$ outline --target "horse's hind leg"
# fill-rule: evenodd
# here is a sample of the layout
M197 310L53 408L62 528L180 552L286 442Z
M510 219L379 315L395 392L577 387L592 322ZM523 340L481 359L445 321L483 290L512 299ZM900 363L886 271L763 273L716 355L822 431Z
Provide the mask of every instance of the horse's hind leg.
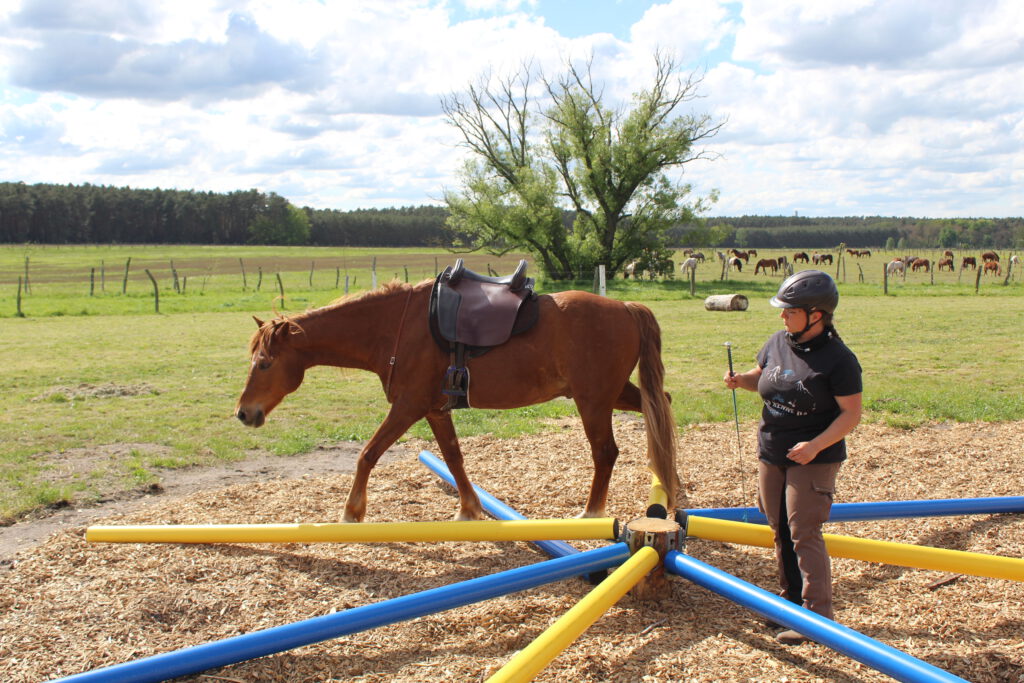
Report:
M605 406L583 406L577 397L576 403L582 419L585 432L591 447L594 470L594 474L586 507L580 516L586 518L598 518L606 516L605 512L610 479L619 453L614 437L612 425L612 408Z
M392 406L390 412L363 449L358 459L353 483L346 504L343 518L345 522L361 522L365 517L367 497L366 490L370 473L383 453L423 415L419 413L412 413L397 406L397 404Z
M436 411L427 414L426 418L438 443L444 459L456 483L460 501L460 509L455 519L461 521L484 519L485 515L480 502L464 469L463 462L463 456L450 414L446 412Z

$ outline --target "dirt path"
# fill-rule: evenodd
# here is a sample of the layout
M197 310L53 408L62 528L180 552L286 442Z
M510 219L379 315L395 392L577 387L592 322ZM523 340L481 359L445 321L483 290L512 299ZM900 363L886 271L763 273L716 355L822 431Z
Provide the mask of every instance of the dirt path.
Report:
M113 498L94 505L51 508L10 526L0 527L0 566L10 565L16 553L41 543L54 533L67 528L85 525L96 519L116 514L132 512L171 499L187 496L198 491L249 482L264 482L308 477L314 479L328 475L352 473L362 444L358 442L342 442L305 454L287 457L268 455L257 456L243 461L220 466L162 470L161 482L147 488L124 492ZM382 464L416 446L399 445L387 452L382 459Z

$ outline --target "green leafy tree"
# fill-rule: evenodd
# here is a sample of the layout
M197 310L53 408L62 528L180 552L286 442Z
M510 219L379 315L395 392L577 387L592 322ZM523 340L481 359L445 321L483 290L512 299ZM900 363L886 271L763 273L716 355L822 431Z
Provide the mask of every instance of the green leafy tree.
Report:
M252 221L249 227L250 242L256 244L289 245L298 245L308 243L310 235L310 221L306 213L275 193L271 193L269 197L264 211Z
M462 189L445 193L450 213L448 224L459 243L467 249L485 248L498 253L524 248L537 258L549 278L570 279L603 263L612 275L644 252L659 254L668 250L666 232L673 226L691 221L717 198L715 194L687 201L692 189L669 176L691 161L715 156L695 147L716 134L722 125L706 115L677 114L677 109L696 98L700 79L678 77L675 61L657 52L654 84L634 94L627 107L613 108L603 101L601 88L592 80L592 61L580 68L569 62L564 73L551 81L540 76L542 87L536 87L531 67L523 66L517 75L496 82L486 76L464 93L448 96L442 103L448 122L459 130L472 156L461 172ZM542 111L532 99L539 89L551 103ZM574 218L568 226L563 218L567 212Z
M949 225L941 228L938 238L938 243L939 247L947 249L954 247L959 243L959 236L957 230Z

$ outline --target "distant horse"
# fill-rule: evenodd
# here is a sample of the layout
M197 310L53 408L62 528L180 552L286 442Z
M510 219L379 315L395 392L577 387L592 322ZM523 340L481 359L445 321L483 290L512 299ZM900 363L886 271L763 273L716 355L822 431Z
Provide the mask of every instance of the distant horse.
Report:
M976 258L972 256L968 257L963 257L961 267L963 271L969 266L972 270L976 270L977 266Z
M696 252L692 253L692 258L695 258L698 262L702 263L706 261L706 257L705 256L702 252Z
M683 273L687 273L687 271L692 271L695 275L695 271L698 264L698 260L694 257L690 256L692 257L686 259L681 265L681 270Z
M805 252L798 252L793 255L793 263L802 262L809 263L810 260L808 254Z
M472 373L471 403L475 408L508 409L541 403L561 396L574 399L591 447L595 469L583 517L604 517L610 477L619 452L612 430L612 410L641 411L646 426L648 455L652 469L665 488L670 511L679 498L680 484L675 464L676 434L669 398L663 390L664 373L659 325L648 307L577 291L538 296L539 318L533 327L467 362ZM427 310L433 284L429 279L414 286L394 281L360 296L343 298L324 307L264 322L256 319L258 327L249 344L252 365L234 413L245 425L259 427L286 395L298 389L308 368L321 365L367 370L378 375L391 408L386 417L361 452L343 515L346 522L363 521L366 512L368 476L382 454L418 420L427 420L456 483L461 505L457 519L481 519L485 514L463 467L463 456L441 384L451 358L432 338ZM638 364L639 387L630 382L630 374Z
M925 272L929 272L930 268L930 260L926 258L917 258L911 265L912 271L916 272L920 269L924 270Z
M954 259L954 255L952 251L950 250L945 250L943 254L944 258Z
M987 251L981 254L982 262L987 262L992 261L999 262L999 255L993 251Z
M755 276L761 269L766 275L770 267L773 274L778 272L778 261L775 259L760 259L755 266Z
M937 264L937 270L941 271L947 268L950 272L954 272L954 267L953 258L947 257L940 260Z
M886 267L886 273L890 276L897 274L905 274L905 263L899 258L888 263Z
M738 271L742 272L743 265L743 261L738 257L734 256L729 259L729 267L734 268Z
M741 258L745 263L749 263L750 252L746 251L741 251L734 248L729 251L736 257Z
M833 264L833 258L831 254L820 254L815 252L812 257L812 261L815 265L824 264Z
M638 278L641 273L637 270L639 267L639 260L634 260L627 264L623 269L623 275L624 279L628 279L631 277Z
M998 261L993 260L989 260L984 263L983 270L983 274L988 274L990 273L998 276L1001 275L1001 267Z

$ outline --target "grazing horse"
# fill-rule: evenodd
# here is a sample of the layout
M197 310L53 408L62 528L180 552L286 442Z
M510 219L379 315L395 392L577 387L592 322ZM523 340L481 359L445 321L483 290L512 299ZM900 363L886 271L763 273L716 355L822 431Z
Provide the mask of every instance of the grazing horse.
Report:
M815 252L812 257L812 261L815 265L822 264L833 264L833 258L831 254L820 254Z
M1011 255L1011 256L1009 261L1011 265L1015 265L1019 266L1020 262L1020 257L1016 254Z
M808 254L805 252L798 252L793 255L793 263L802 262L809 263L810 261Z
M619 452L612 429L612 410L636 411L644 414L650 467L666 489L669 510L682 498L675 462L676 432L668 395L664 392L660 326L648 307L577 291L538 296L539 316L535 326L467 362L472 374L471 403L475 408L508 409L536 404L560 397L572 397L578 409L591 450L595 469L583 517L604 517L610 477ZM427 280L414 286L394 281L360 296L346 297L324 307L264 322L256 319L258 327L249 344L251 359L248 377L234 413L245 425L259 427L286 395L298 389L308 368L320 365L368 370L378 375L391 409L361 452L343 515L346 522L363 521L366 512L368 476L382 454L418 420L427 420L456 483L461 505L457 520L482 519L485 514L463 467L463 455L441 385L451 358L432 338L427 309L434 281ZM638 365L639 387L630 382L630 374Z
M972 256L968 257L963 257L961 267L964 271L968 266L973 270L977 270L977 265L976 258Z
M691 257L686 259L681 265L681 270L683 273L687 273L687 271L692 271L695 275L695 272L698 262L696 258L691 256Z
M734 248L729 251L736 257L743 259L744 263L749 263L750 252L745 251L741 251Z
M730 268L735 268L737 271L742 272L743 262L740 257L730 257L728 263Z
M929 259L925 258L916 258L911 265L912 271L916 272L920 269L922 269L926 272L929 272L930 268L930 263Z
M702 263L706 261L706 257L705 256L702 252L695 252L692 254L692 258L695 258L698 262Z
M755 266L755 276L761 269L766 275L770 267L773 274L777 273L779 262L775 259L760 259Z
M639 267L639 260L632 261L623 268L623 275L624 279L628 279L631 277L639 278L640 274L637 270Z
M945 250L943 254L944 258L954 259L954 255L952 251L950 250Z
M987 274L991 273L1000 277L1001 273L1001 267L998 261L993 260L989 260L984 263L983 270L983 274Z
M899 258L888 263L886 267L886 271L887 275L891 276L897 273L901 274L905 274L905 262Z
M953 258L947 257L940 260L937 264L937 270L941 271L947 268L950 272L954 272L954 267Z
M982 262L988 262L992 261L997 262L1000 260L998 254L993 251L987 251L981 254Z

